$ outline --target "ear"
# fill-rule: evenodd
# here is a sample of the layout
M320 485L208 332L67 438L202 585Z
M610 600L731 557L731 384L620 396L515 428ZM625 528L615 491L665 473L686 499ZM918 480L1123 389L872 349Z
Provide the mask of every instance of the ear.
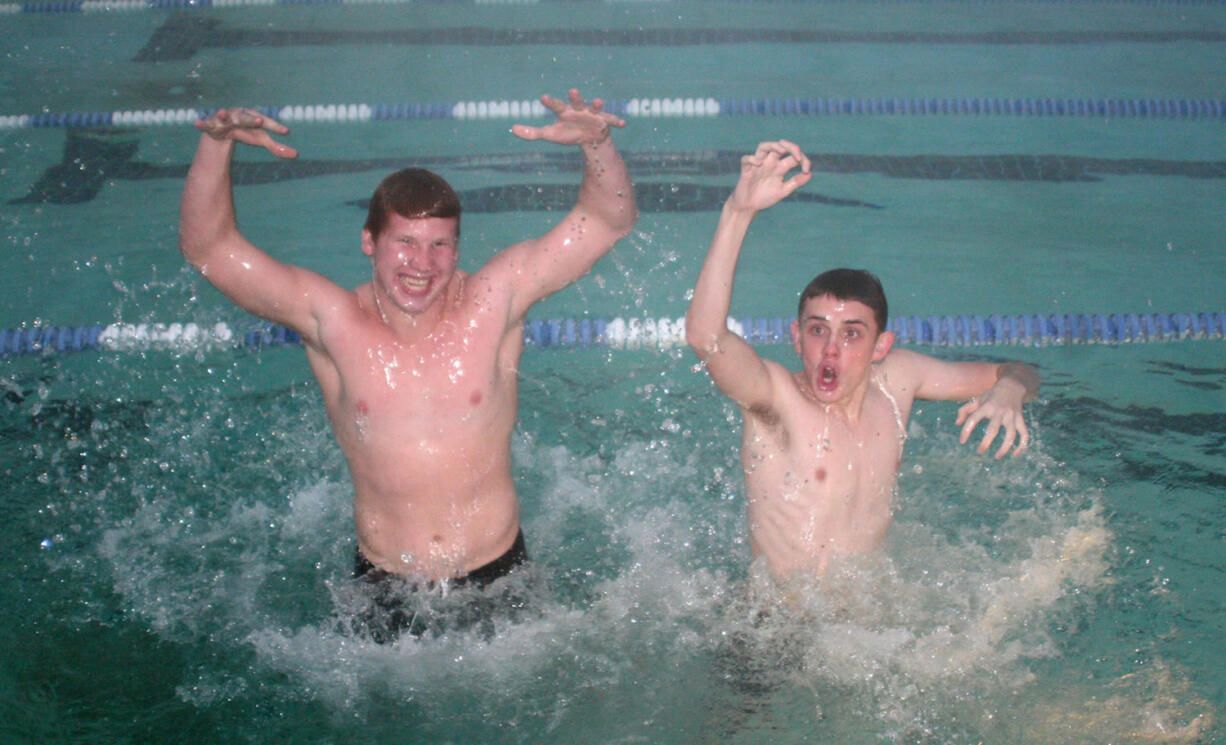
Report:
M874 344L874 348L872 360L875 362L881 361L890 351L895 341L895 335L889 331L885 331L879 334Z
M790 328L793 346L798 355L802 354L800 339L800 328L798 319L794 319L791 324Z
M368 256L373 256L375 242L371 232L367 229L363 229L361 235L361 248L363 253Z

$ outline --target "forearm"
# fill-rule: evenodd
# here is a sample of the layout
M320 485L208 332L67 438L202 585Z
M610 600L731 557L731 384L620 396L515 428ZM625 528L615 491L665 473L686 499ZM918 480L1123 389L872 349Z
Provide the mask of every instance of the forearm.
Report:
M697 353L704 358L716 348L722 335L727 333L727 319L729 315L736 268L743 243L756 211L738 208L729 200L723 206L713 239L696 284L686 319L687 340Z
M623 159L613 143L611 136L598 143L580 145L585 163L583 178L579 190L578 207L585 215L600 221L609 232L620 238L629 233L637 218L637 210L632 183Z
M1004 382L1011 382L1017 384L1022 389L1022 402L1034 401L1037 396L1040 385L1040 377L1036 369L1030 365L1016 362L1009 362L998 365L997 374L997 386Z
M203 134L185 182L180 211L180 249L189 262L198 267L208 262L213 251L237 233L230 172L230 162L234 147L233 140L219 141Z

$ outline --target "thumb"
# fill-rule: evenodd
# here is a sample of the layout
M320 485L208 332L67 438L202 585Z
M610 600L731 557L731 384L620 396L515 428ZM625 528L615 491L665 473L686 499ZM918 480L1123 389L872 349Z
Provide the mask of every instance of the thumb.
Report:
M527 140L536 140L540 138L541 134L539 128L526 125L516 124L511 127L511 133L519 138Z

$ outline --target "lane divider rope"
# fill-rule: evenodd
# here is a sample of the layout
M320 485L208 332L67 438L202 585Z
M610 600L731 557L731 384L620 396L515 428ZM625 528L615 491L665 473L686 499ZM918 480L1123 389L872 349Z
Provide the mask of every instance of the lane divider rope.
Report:
M896 334L898 343L950 347L1001 345L1033 346L1159 342L1226 338L1226 312L1187 313L1008 315L907 316L891 318L886 328ZM226 323L198 324L189 322L92 325L71 327L40 325L24 328L0 330L0 357L78 352L92 349L111 351L230 349L253 349L298 344L301 337L284 327L264 323L242 331ZM604 347L618 349L664 349L685 344L685 318L657 318L605 319L577 318L526 321L524 333L526 345L541 349ZM754 345L790 343L791 317L729 319L728 327Z
M606 101L606 109L625 118L690 118L731 116L965 116L1048 117L1154 119L1226 119L1226 98L1100 98L1014 97L872 97L718 98L679 97L675 98L635 98ZM316 122L357 122L403 120L512 120L546 115L546 110L537 100L491 100L442 103L321 104L252 107L285 123ZM216 109L157 109L0 115L0 129L186 125L205 117Z

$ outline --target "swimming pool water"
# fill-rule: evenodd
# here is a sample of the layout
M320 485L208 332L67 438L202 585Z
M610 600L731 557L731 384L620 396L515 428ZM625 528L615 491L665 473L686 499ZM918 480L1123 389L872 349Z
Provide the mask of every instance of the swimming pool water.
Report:
M1226 494L1223 342L1191 340L1161 344L929 349L940 356L1023 359L1043 370L1043 398L1029 410L1037 440L1028 457L996 463L956 443L953 405L922 405L914 417L900 481L898 522L882 555L840 568L799 614L760 615L771 602L750 568L736 451L739 422L685 350L527 350L514 452L528 545L540 577L533 619L500 625L493 639L465 633L379 648L341 633L353 541L347 477L300 349L103 352L3 359L4 538L0 542L0 735L12 742L810 742L1214 742L1222 740ZM527 99L571 85L603 97L1222 97L1226 10L1219 3L863 3L839 2L304 6L3 15L0 114L213 106ZM869 266L883 276L894 314L1206 312L1225 309L1220 118L845 115L632 119L617 138L648 204L634 233L584 280L540 305L532 317L680 317L724 196L735 180L735 157L762 139L786 136L822 158L819 176L795 199L761 216L750 235L733 304L737 315L786 316L806 278L831 265ZM196 140L190 126L0 129L4 191L0 326L150 321L247 322L183 266L175 248L178 192ZM363 201L386 170L424 159L470 197L461 260L471 268L508 243L546 229L551 213L503 206L516 188L574 184L575 168L506 133L509 122L444 120L295 123L296 164L244 153L239 220L255 243L352 286L366 277L357 242ZM259 44L205 45L180 58L135 59L168 24L208 19ZM490 45L456 28L564 31L556 43ZM772 30L755 41L702 40L701 29ZM624 31L635 43L583 43L577 29ZM813 29L873 35L834 41L783 35ZM1053 42L1055 32L1112 32L1108 41ZM371 32L437 28L435 38L372 37ZM1129 41L1121 32L1182 32L1174 41ZM934 41L927 32L982 34L973 42ZM487 209L474 209L481 190L505 188ZM763 353L786 362L790 349L771 345Z

